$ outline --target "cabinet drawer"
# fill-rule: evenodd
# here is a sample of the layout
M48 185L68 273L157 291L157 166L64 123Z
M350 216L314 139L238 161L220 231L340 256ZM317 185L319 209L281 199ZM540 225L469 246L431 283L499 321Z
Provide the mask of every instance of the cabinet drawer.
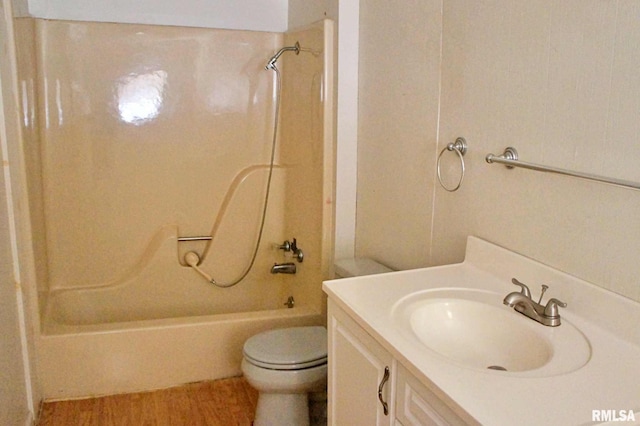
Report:
M448 406L443 402L429 389L421 383L404 368L398 364L397 368L396 389L396 418L405 426L436 426L467 425L467 423L461 418Z

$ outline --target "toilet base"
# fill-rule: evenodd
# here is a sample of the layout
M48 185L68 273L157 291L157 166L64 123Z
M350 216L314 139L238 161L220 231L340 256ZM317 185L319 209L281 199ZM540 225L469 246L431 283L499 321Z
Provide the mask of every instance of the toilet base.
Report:
M263 393L259 393L254 426L309 426L309 416L308 393L294 393L290 394L284 393Z

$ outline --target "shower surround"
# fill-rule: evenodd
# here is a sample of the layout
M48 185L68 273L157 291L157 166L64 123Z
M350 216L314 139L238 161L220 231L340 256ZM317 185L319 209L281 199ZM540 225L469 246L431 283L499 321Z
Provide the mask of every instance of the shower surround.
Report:
M34 252L37 260L40 336L38 340L38 367L45 398L63 398L149 389L239 374L243 340L259 331L279 326L316 324L322 322L321 280L330 274L333 183L333 26L330 20L287 34L247 31L18 19L19 65L22 92L23 144L26 161ZM273 180L262 243L253 270L240 284L228 289L214 287L183 262L185 252L196 251L202 259L200 266L222 284L236 279L248 264L257 236L266 185L274 122L275 74L264 69L267 60L281 45L298 41L306 51L280 59L283 81L280 127ZM295 236L306 255L295 276L274 275L269 273L272 263L291 261L276 245ZM178 237L210 236L212 241L179 242ZM295 309L285 309L287 297L295 297Z

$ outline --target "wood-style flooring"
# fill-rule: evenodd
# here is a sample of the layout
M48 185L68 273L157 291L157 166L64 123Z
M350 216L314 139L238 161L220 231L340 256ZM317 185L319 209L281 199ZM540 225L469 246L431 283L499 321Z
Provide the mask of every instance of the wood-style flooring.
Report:
M258 394L242 377L191 384L179 387L148 392L109 396L78 400L47 402L43 404L37 425L42 426L185 426L251 426L254 417Z

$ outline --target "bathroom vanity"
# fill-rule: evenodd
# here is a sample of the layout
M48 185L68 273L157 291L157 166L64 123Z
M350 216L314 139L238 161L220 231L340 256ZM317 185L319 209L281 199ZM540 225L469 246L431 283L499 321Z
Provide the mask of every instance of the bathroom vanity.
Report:
M397 425L396 419L403 425L461 425L477 423L444 394L435 392L426 386L397 359L361 327L343 310L330 301L329 306L330 388L331 407L330 424L337 425Z
M477 238L469 236L465 261L459 264L324 282L323 289L328 294L329 420L330 425L356 424L377 425L594 425L603 421L622 420L634 425L640 422L640 304ZM554 327L542 325L502 303L506 296L521 289L511 283L513 278L530 286L533 300L538 301L543 283L548 286L543 302L554 297L568 305L559 309L560 325Z

